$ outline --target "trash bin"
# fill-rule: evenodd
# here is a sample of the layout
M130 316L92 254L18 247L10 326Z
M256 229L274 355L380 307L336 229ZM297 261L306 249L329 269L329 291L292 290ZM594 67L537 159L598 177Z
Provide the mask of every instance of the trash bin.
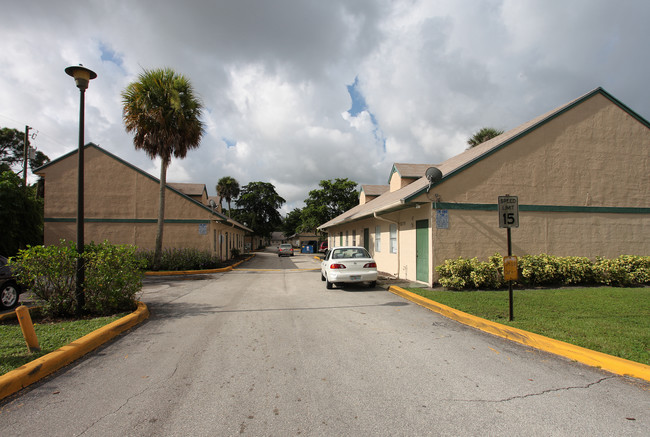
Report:
M301 253L313 254L314 252L313 246L311 245L303 245L301 251Z

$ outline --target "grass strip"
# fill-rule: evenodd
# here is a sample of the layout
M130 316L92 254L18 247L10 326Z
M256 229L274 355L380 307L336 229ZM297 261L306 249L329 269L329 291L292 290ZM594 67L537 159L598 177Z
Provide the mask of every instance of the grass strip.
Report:
M530 290L515 290L513 300L514 321L509 321L509 304L508 291L455 291L429 290L418 288L407 289L424 297L459 310L482 318L611 355L650 365L650 288L622 288L600 287L598 288L573 288Z
M118 315L88 319L38 323L35 319L34 326L41 352L29 353L19 325L15 322L0 325L0 376L31 361L56 350L110 323L123 317L129 313L123 313Z

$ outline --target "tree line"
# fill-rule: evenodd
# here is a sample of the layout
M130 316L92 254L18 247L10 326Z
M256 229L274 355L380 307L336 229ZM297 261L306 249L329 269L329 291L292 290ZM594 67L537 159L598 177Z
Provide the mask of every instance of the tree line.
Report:
M24 186L22 172L27 170L23 168L25 144L26 139L29 151L29 141L21 131L5 127L0 130L0 254L8 257L16 254L19 249L25 248L29 245L42 244L43 240L43 199L42 184L40 180L33 184ZM33 156L28 156L28 166L32 171L50 161L48 157L38 150Z
M308 198L304 200L305 207L292 210L286 217L282 217L278 210L286 201L275 191L275 187L271 183L263 182L251 182L240 189L239 183L230 175L220 178L215 188L222 202L226 201L228 205L226 214L250 228L258 235L269 238L274 231L281 231L286 237L303 232L316 233L319 226L358 204L359 192L357 188L357 183L345 178L339 178L332 180L321 180L318 189L310 190ZM236 207L231 207L233 200Z

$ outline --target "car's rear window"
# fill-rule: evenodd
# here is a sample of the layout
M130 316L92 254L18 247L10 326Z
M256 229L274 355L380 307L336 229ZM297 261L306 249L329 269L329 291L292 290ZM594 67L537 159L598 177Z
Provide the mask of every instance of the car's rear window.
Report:
M344 249L335 249L332 255L332 259L340 259L361 258L370 258L370 256L366 250L362 248L348 248Z

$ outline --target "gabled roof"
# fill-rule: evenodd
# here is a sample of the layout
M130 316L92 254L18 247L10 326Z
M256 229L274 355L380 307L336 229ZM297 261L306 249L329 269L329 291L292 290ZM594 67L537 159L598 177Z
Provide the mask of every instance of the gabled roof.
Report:
M383 194L391 188L387 185L362 185L361 187L361 191L367 196L378 196Z
M197 201L173 186L173 185L188 186L201 186L205 190L205 184L173 184L167 183L166 188L181 196L190 202L200 207L214 215L217 221L237 227L248 232L254 232L253 230L238 222L229 218L215 210ZM93 148L148 178L160 185L160 180L130 163L124 160L93 143L89 142L84 147L84 149ZM74 155L78 153L76 149L34 170L34 174L39 174L45 169ZM202 194L199 191L199 196Z
M174 183L168 182L167 185L189 196L202 196L203 192L206 192L207 197L207 190L205 184L189 183Z
M535 130L545 124L592 97L598 94L603 96L618 106L646 127L650 129L650 123L630 109L602 88L599 87L568 103L546 113L500 135L465 151L435 166L442 172L443 176L441 180L431 186L437 185L447 180ZM342 223L350 222L406 208L413 206L413 200L425 192L429 187L429 181L422 175L418 180L394 192L388 192L362 205L356 206L317 228L323 230ZM391 175L396 171L409 171L416 167L400 167L404 164L394 164ZM417 169L423 168L421 176L430 165L423 165Z
M430 167L434 166L434 164L416 164L398 163L394 163L389 176L388 182L390 183L391 178L394 173L398 173L402 179L418 179L423 176L426 170Z

